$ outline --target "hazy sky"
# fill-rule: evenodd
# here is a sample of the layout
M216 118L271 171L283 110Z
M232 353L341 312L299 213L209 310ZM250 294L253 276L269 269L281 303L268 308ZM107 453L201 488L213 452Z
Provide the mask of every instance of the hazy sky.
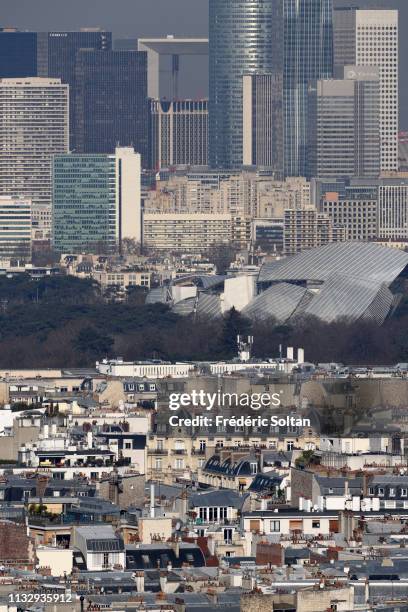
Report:
M115 37L136 37L172 34L179 35L207 35L208 25L208 0L1 0L0 13L0 25L37 30L77 29L82 26L100 26L112 31ZM408 0L334 0L338 6L359 6L363 7L400 8L400 57L405 60L408 56ZM401 96L400 94L401 128L408 129L408 75L402 60L400 70ZM190 94L199 96L206 87L206 78L200 81L204 71L195 69L185 61L184 70L190 72ZM185 94L181 89L180 94Z

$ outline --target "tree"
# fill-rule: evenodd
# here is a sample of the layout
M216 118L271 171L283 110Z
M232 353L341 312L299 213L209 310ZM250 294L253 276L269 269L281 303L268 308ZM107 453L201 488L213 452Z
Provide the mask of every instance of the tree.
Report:
M251 330L251 321L242 315L233 307L224 315L219 345L219 354L224 358L232 358L236 356L238 348L237 345L237 335L248 335Z
M230 244L214 243L208 250L206 255L209 261L215 265L217 274L224 275L229 268L231 263L235 260L238 250L236 247Z
M134 305L141 305L145 304L147 292L147 288L139 286L133 285L129 285L126 289L126 303Z
M113 347L114 343L113 338L105 334L103 334L93 327L89 326L81 329L75 338L73 342L74 347L80 352L97 358L103 356L109 355Z
M125 237L121 242L121 254L124 255L140 255L141 251L141 247L140 243L135 240L135 239L127 237Z

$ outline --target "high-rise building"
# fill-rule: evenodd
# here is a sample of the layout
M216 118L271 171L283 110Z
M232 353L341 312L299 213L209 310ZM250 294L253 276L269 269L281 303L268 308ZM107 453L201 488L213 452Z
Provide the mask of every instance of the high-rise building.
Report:
M150 100L150 123L149 138L151 167L156 169L180 165L189 166L198 166L207 165L208 161L208 100L181 100L177 101L157 100Z
M18 199L7 196L0 196L0 259L7 259L30 260L32 249L32 228L31 201L26 199Z
M339 69L342 61L353 59L352 64L359 66L375 66L379 68L380 84L380 124L381 146L381 170L385 172L398 170L398 54L398 11L385 9L367 10L349 9L338 9L334 20L335 26L338 30L335 34L335 58Z
M282 20L281 0L210 0L209 5L209 163L214 168L236 168L242 166L243 154L243 76L247 74L262 73L274 74L282 72L283 65Z
M379 187L378 199L379 237L384 239L393 240L401 239L408 240L408 179L396 179L383 179Z
M308 177L378 177L380 173L380 94L378 69L373 67L345 67L345 79L329 80L319 80L315 87L311 86L309 94L309 108L310 150L308 158L310 165Z
M333 12L333 53L334 75L337 78L343 78L344 71L344 67L348 65L354 65L356 62L356 32L355 7L344 7L340 8L335 8Z
M75 150L74 134L75 118L74 114L75 108L73 103L76 86L75 75L76 53L81 49L112 50L112 33L95 28L82 28L78 31L27 32L9 28L0 29L0 78L10 78L36 76L43 77L60 78L63 84L68 84L70 93L70 148Z
M17 198L31 199L33 209L32 213L35 220L36 210L44 207L49 211L51 207L52 169L52 155L68 153L68 85L61 84L59 79L29 77L31 78L0 79L0 195L7 195ZM44 226L45 235L47 230Z
M377 190L375 187L370 197L366 198L352 198L350 193L349 199L342 199L341 195L337 192L330 192L326 193L320 204L320 211L324 214L330 217L334 224L345 227L346 240L361 240L366 241L375 239L378 235Z
M14 28L0 28L0 78L8 78L37 76L37 32L32 32L20 31Z
M243 165L265 166L281 173L283 172L283 84L282 73L274 74L260 74L244 75L243 80Z
M69 84L70 92L70 150L75 150L75 106L73 102L75 98L76 85L75 70L77 53L80 49L111 50L112 46L112 33L95 28L82 28L78 31L62 31L42 32L37 35L38 42L37 63L38 76L61 78L62 83Z
M131 148L117 148L114 154L72 154L55 156L53 170L53 246L58 253L80 252L86 250L93 252L110 253L121 252L122 242L127 237L137 242L141 242L141 203L140 182L141 178L140 155Z
M142 162L148 163L148 111L147 88L147 56L145 52L131 51L98 51L89 49L78 51L77 56L76 71L75 76L76 82L75 101L75 136L76 152L87 153L113 153L117 146L124 147L133 146L142 156Z
M284 253L287 255L292 255L302 251L324 245L333 242L339 242L347 240L344 227L335 225L329 216L318 212L314 207L300 210L285 210L284 217L284 232L283 239Z
M311 83L320 79L330 79L333 74L333 41L332 0L284 0L284 127L285 139L284 143L285 167L285 175L290 176L305 176L307 172L308 159L308 91Z

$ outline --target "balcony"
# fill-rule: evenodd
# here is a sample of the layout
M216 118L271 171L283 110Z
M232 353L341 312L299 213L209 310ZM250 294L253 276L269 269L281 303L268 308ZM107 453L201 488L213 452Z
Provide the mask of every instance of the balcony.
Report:
M204 456L206 451L205 449L200 449L202 448L197 449L193 448L192 450L192 454L195 455Z
M172 452L173 455L185 455L187 454L187 450L185 449L173 449Z
M147 451L148 455L157 455L166 456L168 455L168 451L169 450L156 448L157 449L148 449Z

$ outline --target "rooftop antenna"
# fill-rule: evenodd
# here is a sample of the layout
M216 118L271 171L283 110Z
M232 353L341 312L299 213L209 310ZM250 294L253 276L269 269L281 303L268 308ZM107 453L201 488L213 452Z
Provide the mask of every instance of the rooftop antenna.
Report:
M251 357L251 353L253 342L253 336L249 336L245 337L237 334L238 356L240 361L244 362L248 362Z

